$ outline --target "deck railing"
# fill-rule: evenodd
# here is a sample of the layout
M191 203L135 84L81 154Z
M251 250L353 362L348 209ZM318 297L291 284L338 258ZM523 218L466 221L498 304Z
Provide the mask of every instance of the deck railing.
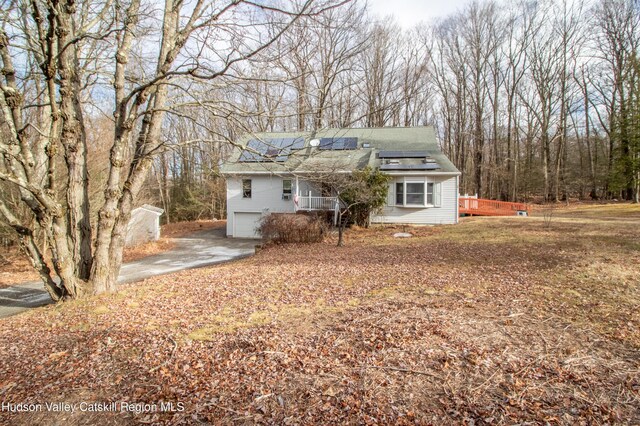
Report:
M296 210L334 210L336 206L337 201L337 197L306 196L297 196Z
M464 197L459 197L459 212L467 214L488 215L502 216L515 215L520 211L529 212L529 206L524 203L503 202L501 201Z

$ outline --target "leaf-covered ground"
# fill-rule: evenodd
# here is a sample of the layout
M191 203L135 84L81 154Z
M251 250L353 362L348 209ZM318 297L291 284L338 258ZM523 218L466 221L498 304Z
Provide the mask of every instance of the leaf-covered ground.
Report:
M553 218L547 227L543 218L470 218L455 226L407 228L415 237L398 240L391 235L404 227L382 227L347 232L347 246L338 249L331 243L270 247L243 261L155 278L128 286L117 294L40 309L0 321L0 401L16 403L123 401L157 404L161 401L185 404L183 411L50 412L20 413L0 412L3 423L32 424L208 424L327 424L344 423L443 424L460 423L495 424L538 423L587 424L640 423L640 208L627 205L607 210L607 215L587 214Z
M36 273L27 257L21 252L19 248L14 246L10 248L4 248L0 249L0 288L9 287L18 283L38 280L38 274Z
M177 222L163 225L161 229L161 237L159 240L145 243L137 246L125 248L123 258L124 262L132 262L153 255L165 252L175 247L175 238L179 238L184 237L195 232L218 228L226 226L226 221L197 220L199 221L181 222ZM18 246L14 246L8 249L0 249L0 288L10 287L18 284L33 281L38 281L39 277L33 268L27 256L20 250Z

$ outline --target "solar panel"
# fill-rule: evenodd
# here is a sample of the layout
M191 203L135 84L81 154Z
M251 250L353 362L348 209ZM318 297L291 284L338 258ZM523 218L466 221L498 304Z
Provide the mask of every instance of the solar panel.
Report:
M280 152L276 159L277 162L282 162L286 161L293 150L298 150L304 148L304 139L300 137L298 138L284 138L279 141L281 147Z
M345 142L344 149L351 150L357 149L357 138L344 138Z
M357 148L357 138L351 137L346 137L344 138L320 138L319 150L353 150Z
M261 141L256 139L252 139L247 142L246 149L243 150L239 159L240 162L254 162L263 161L263 156L267 150L267 146Z
M334 140L331 138L321 138L320 140L319 149L322 150L329 150L333 149Z
M292 150L304 149L304 138L299 137L297 138L275 138L262 140L254 139L248 141L246 147L241 154L239 158L239 162L255 162L270 161L283 162L287 160Z
M241 153L241 154L238 161L241 162L248 162L257 161L255 158L255 154L249 152L245 150Z
M285 139L285 145L283 145L283 147L287 147L291 149L291 150L302 149L304 148L304 139L301 137L297 138L289 138Z
M378 158L425 158L429 156L428 151L380 151L378 154Z
M436 163L425 163L423 164L412 164L408 165L398 164L384 164L380 166L380 170L435 170L441 167Z
M277 162L282 162L287 161L288 158L291 153L291 146L285 146L284 148L280 149L277 156L275 160Z

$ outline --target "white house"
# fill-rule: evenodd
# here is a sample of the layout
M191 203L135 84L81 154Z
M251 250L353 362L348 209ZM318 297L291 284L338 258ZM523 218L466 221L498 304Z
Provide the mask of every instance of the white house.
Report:
M453 224L458 222L458 182L460 173L438 147L433 128L429 127L398 128L325 129L314 134L301 132L281 133L263 133L247 135L240 141L227 162L222 165L221 170L227 181L227 236L242 238L254 238L259 237L257 227L261 216L272 213L291 213L299 211L331 211L336 209L338 198L328 187L322 184L322 176L335 173L348 173L368 166L379 169L392 177L386 206L372 218L372 222L410 224Z

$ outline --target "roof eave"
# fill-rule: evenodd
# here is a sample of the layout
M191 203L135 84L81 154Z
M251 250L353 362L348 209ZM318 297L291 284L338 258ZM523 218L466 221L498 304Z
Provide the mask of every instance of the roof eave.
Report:
M386 174L392 176L416 175L428 175L449 176L460 176L462 172L456 171L457 172L436 171L413 171L407 170L409 171L382 171Z

